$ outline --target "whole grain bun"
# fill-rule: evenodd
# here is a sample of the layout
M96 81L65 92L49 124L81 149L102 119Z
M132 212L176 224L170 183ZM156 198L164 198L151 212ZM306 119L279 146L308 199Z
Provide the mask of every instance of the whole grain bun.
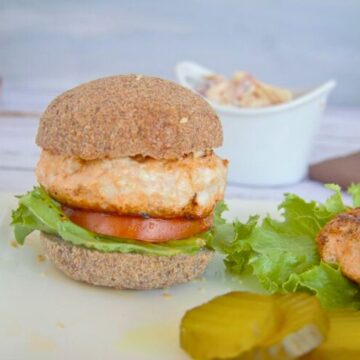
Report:
M59 269L71 278L80 281L95 285L111 287L121 289L151 289L168 287L175 284L185 283L201 275L214 255L212 250L203 249L194 255L189 255L183 254L171 256L149 256L137 254L113 253L104 253L78 246L73 245L56 236L41 233L41 237L46 255L55 265Z
M169 81L158 78L138 75L119 75L95 80L76 87L62 94L53 100L43 114L41 119L36 141L39 146L54 153L78 157L87 160L103 158L113 158L140 155L147 156L157 159L167 159L178 158L188 153L222 146L222 131L221 124L216 114L205 100L188 89Z

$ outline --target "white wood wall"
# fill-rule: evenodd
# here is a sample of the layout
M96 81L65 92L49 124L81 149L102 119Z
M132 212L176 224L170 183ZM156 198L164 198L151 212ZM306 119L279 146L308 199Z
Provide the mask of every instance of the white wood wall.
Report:
M246 69L268 81L290 86L304 87L320 83L330 78L336 78L339 84L331 99L332 103L340 105L360 105L360 1L356 0L224 0L157 0L149 1L103 0L50 1L40 0L0 0L0 75L4 78L5 86L12 87L61 90L78 83L105 75L117 73L139 72L173 78L173 68L178 60L195 60L224 73L230 73L236 69Z

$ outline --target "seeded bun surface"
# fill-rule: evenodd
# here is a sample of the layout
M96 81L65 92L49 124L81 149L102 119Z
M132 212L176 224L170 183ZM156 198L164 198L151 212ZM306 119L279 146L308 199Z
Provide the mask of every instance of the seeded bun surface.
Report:
M177 158L192 152L219 147L222 143L222 130L220 122L216 114L205 100L188 89L174 83L157 78L138 75L123 75L99 79L84 84L65 92L53 100L45 111L41 119L36 141L39 146L54 153L78 157L85 160L123 157L139 155L151 157L157 159L170 159Z
M138 254L112 253L104 253L78 246L73 245L56 236L41 233L41 237L47 257L54 263L57 268L73 279L95 285L111 287L121 289L136 289L141 290L146 289L163 288L176 284L185 283L201 275L212 258L214 252L211 250L204 249L193 255L182 254L171 256L149 256Z

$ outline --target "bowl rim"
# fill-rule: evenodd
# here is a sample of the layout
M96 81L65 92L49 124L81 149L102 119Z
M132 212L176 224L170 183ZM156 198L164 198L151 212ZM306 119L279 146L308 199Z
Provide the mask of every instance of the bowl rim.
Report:
M205 74L214 74L214 71L208 69L197 63L190 61L180 61L175 68L175 72L179 83L195 92L204 98L214 109L220 113L233 116L241 115L256 116L288 111L306 104L317 100L322 97L326 98L335 87L337 82L333 79L331 79L321 85L317 86L306 91L292 91L301 94L299 96L288 102L261 108L242 108L231 105L222 105L208 99L197 92L186 79L189 75L200 80Z

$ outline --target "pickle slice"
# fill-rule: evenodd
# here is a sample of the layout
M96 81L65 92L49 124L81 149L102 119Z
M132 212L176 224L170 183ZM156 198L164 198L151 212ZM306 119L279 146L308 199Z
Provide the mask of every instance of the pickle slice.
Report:
M316 297L303 293L292 293L281 295L275 295L277 304L283 314L283 321L281 327L278 332L269 337L259 348L254 350L254 358L265 359L287 360L298 358L308 353L318 347L326 338L328 332L329 324L328 318Z
M294 359L304 355L319 346L325 340L328 329L328 320L317 299L313 296L308 294L296 293L269 296L238 292L234 292L216 298L208 303L188 311L183 318L181 324L180 342L182 347L186 351L195 359L241 359L245 360L256 359L266 360L271 359L281 360Z
M304 358L304 360L356 360L360 359L360 312L352 309L340 309L338 310L333 310L329 312L330 328L327 341L322 344L319 348Z
M228 294L218 297L205 304L195 308L187 312L181 321L180 338L181 347L195 359L215 359L234 358L244 353L263 341L276 331L281 321L281 313L276 304L275 298L270 296L266 296L241 292L233 292Z

